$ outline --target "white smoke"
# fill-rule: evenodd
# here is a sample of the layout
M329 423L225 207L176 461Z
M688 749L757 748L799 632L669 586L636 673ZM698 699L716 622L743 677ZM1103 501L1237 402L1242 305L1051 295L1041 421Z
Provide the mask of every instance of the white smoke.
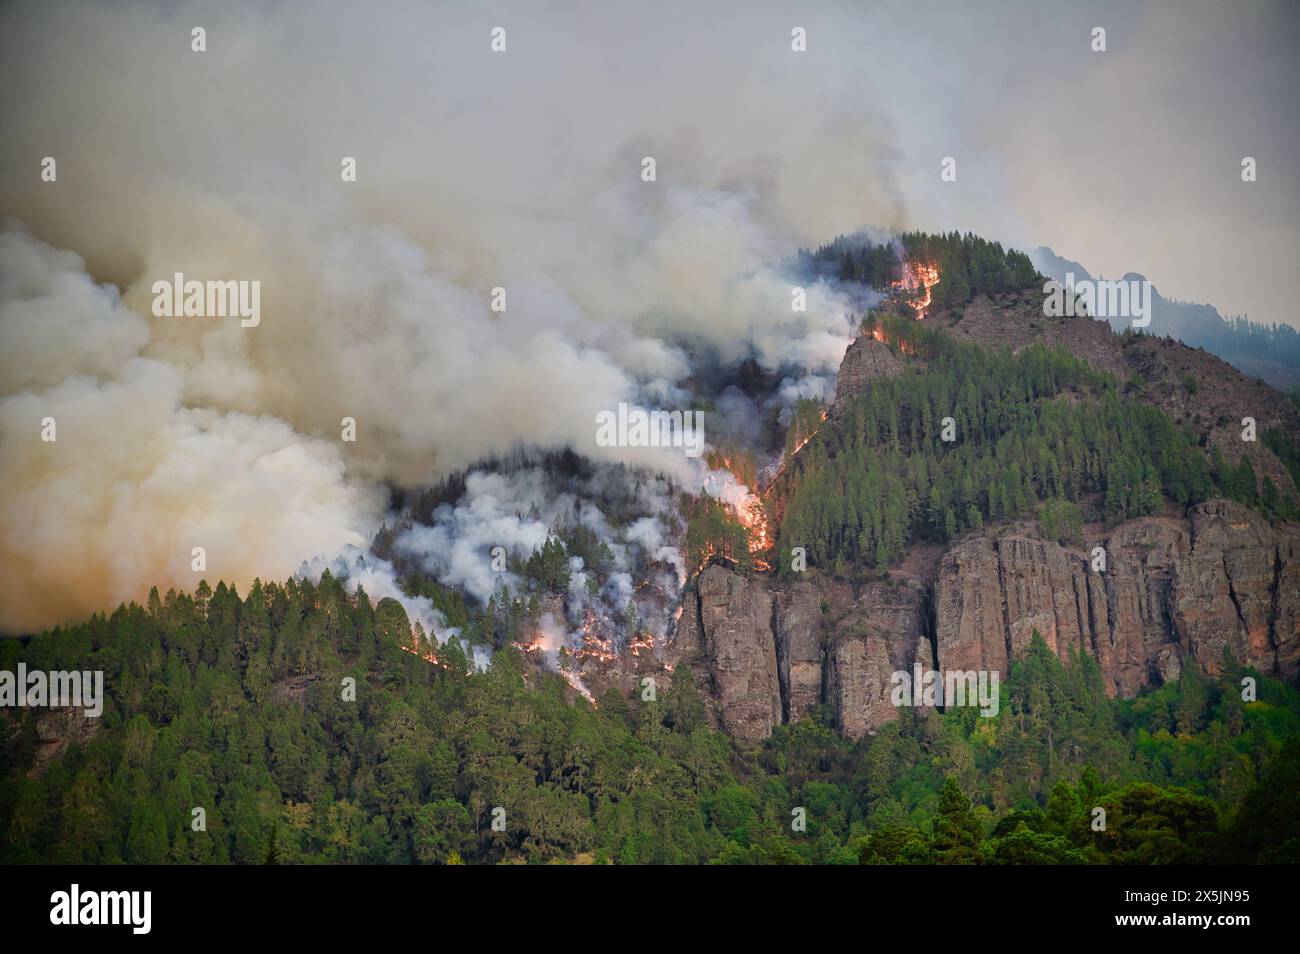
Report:
M377 604L381 599L392 598L404 607L411 624L419 623L426 635L443 645L450 637L460 635L455 627L448 627L445 616L426 597L408 596L401 588L392 564L357 547L348 547L329 558L317 557L303 563L295 575L318 583L326 569L332 576L344 582L349 593L355 593L358 587L363 589L372 603Z
M669 90L648 35L639 66L654 83L625 90L589 82L590 35L556 33L549 12L520 6L510 14L515 44L503 58L455 41L431 56L412 40L482 32L478 14L406 4L320 16L314 4L222 5L181 4L159 18L145 6L59 5L10 4L0 16L0 60L10 67L0 168L0 209L21 219L37 238L8 227L0 244L0 488L0 631L25 631L77 619L164 586L191 589L202 576L238 583L286 577L305 559L363 544L385 516L386 484L412 488L524 444L647 468L698 491L701 468L677 448L599 447L595 415L625 402L684 410L696 354L721 363L754 356L766 369L826 374L848 343L850 306L824 285L809 288L807 312L791 311L791 281L769 267L796 245L870 219L893 225L898 206L882 174L871 118L833 128L808 118L801 92L775 94L757 79L688 77ZM193 279L261 281L261 322L151 317L152 283L180 272ZM478 593L494 584L452 537L426 543L445 576ZM778 138L733 111L738 82L792 118ZM502 512L499 543L521 554L539 528ZM59 159L58 181L33 185L30 147ZM208 52L189 51L188 23L208 24ZM357 157L358 182L340 182L340 157ZM657 157L658 181L640 180L642 155ZM58 442L39 441L43 418L57 419ZM650 17L650 28L673 47L682 38ZM506 289L507 311L490 310L492 288ZM193 547L207 549L207 571L191 570ZM356 443L340 440L343 418L356 420Z
M183 373L174 366L139 354L148 334L146 323L123 306L113 291L90 282L76 256L57 252L12 229L0 239L0 479L0 628L19 632L89 615L142 595L150 585L191 589L204 577L249 583L254 577L283 578L305 555L366 542L358 530L381 512L377 491L346 480L338 445L301 435L280 418L185 405ZM195 548L201 548L206 570L195 570ZM41 440L49 419L54 440Z
M567 479L549 476L542 467L530 466L518 470L472 471L465 478L465 491L458 501L435 508L430 523L410 526L398 533L392 545L395 552L444 585L461 588L482 605L508 590L513 598L525 595L529 584L511 568L575 525L590 531L609 556L607 567L587 566L581 556L571 555L568 562L569 582L565 603L574 649L580 644L582 627L593 619L606 640L621 635L623 615L633 600L646 630L659 637L667 634L667 618L687 577L677 539L682 529L671 485L663 478L611 466L597 466L590 477ZM606 502L631 516L614 525L601 507ZM637 599L637 584L643 582L655 587L655 599Z

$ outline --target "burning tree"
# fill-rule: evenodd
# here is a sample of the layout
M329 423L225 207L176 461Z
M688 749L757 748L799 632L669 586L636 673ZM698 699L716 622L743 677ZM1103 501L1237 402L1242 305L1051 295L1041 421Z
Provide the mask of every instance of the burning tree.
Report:
M786 456L792 456L798 453L816 434L828 416L826 409L822 402L814 399L800 398L794 406L786 438Z
M738 516L722 502L706 496L692 497L684 497L683 510L687 517L687 527L684 543L688 564L698 571L703 569L716 557L722 558L744 570L751 567L750 533Z

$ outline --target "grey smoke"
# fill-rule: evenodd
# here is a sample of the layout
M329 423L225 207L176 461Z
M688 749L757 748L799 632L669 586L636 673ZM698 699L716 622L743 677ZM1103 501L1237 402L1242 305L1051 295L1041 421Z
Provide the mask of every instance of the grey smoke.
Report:
M810 287L807 314L791 312L790 280L769 263L858 225L974 229L1018 245L1056 244L1112 272L1136 266L1173 295L1214 298L1226 310L1289 321L1285 276L1297 256L1295 123L1254 123L1261 110L1285 115L1296 77L1294 8L1262 4L1254 17L1204 7L1188 19L1176 3L1025 12L1019 5L832 4L802 11L778 4L498 5L491 10L427 3L335 4L21 2L0 9L0 212L22 222L36 242L7 229L0 252L0 630L22 631L73 620L161 586L192 587L191 548L206 545L213 579L282 578L305 558L363 544L385 515L386 484L412 488L526 443L668 474L689 490L707 482L679 453L596 445L593 416L622 402L675 404L704 352L723 363L752 357L791 383L783 392L825 394L850 335L853 305L824 285ZM150 318L151 282L178 272L202 279L260 280L262 323ZM1112 53L1091 55L1086 40L1099 10L1111 29ZM1236 164L1248 152L1261 155L1261 181L1243 191ZM487 43L495 19L509 29L509 52L494 57ZM958 183L938 182L938 159L960 156ZM58 443L36 442L43 417L59 419ZM791 26L808 28L809 53L790 52ZM208 53L190 51L189 29L206 26ZM358 182L340 182L341 157L357 157ZM639 180L643 155L658 159L658 182ZM42 157L58 159L58 182L39 181ZM341 418L357 419L358 443L340 442ZM487 307L495 286L508 289L506 313ZM448 567L481 588L470 566Z

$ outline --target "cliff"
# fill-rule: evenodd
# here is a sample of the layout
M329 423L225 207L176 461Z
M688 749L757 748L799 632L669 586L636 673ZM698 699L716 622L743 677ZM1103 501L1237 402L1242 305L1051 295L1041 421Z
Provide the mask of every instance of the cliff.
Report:
M1184 517L1150 517L1124 522L1080 550L1037 538L1024 526L997 527L957 542L942 557L932 580L898 575L859 587L815 574L792 583L765 576L743 577L721 566L707 567L689 593L673 649L674 658L688 660L716 706L718 724L741 742L759 742L778 725L803 719L813 706L825 705L836 727L854 738L897 716L889 692L891 674L919 663L925 668L997 671L1005 679L1010 660L1026 648L1035 629L1058 656L1076 650L1096 658L1112 694L1133 696L1142 686L1176 678L1188 661L1212 676L1221 671L1224 651L1266 673L1295 679L1300 660L1300 526L1272 527L1258 514L1223 499L1192 506ZM1104 564L1098 562L1094 546L1104 550Z
M993 525L941 548L918 545L888 577L855 586L813 570L788 578L764 575L742 577L720 566L708 567L688 590L669 660L689 660L701 690L714 700L714 723L745 743L758 742L780 724L796 722L821 705L839 730L856 738L898 715L890 700L890 676L915 664L941 670L997 671L1003 679L1036 630L1057 656L1084 653L1096 660L1111 694L1129 697L1148 685L1176 679L1189 663L1214 676L1222 670L1225 651L1265 673L1294 680L1300 670L1300 524L1270 524L1260 513L1217 498L1186 509L1089 530L1081 547L1041 539L1033 523ZM1241 441L1241 417L1255 417L1259 431L1272 426L1300 432L1300 412L1285 396L1207 353L1161 337L1114 334L1106 323L1083 317L1059 319L1042 316L1041 296L1031 291L993 299L985 295L926 319L959 339L1015 351L1033 341L1061 347L1125 382L1131 396L1159 407L1206 448L1219 448L1230 462L1248 454L1258 474L1287 492L1295 487L1285 467L1262 443ZM849 346L839 370L834 411L849 397L904 371L905 360L885 344L865 335Z

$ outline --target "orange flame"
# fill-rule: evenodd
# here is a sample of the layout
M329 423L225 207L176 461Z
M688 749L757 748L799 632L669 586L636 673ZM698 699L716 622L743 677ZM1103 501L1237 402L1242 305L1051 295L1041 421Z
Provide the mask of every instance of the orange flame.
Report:
M899 289L918 293L918 297L913 303L917 311L917 320L924 318L926 310L932 303L932 289L940 279L940 271L937 264L904 262L904 278L892 283L892 287ZM876 339L883 340L883 336Z
M409 644L404 641L399 642L399 648L404 651L417 656L432 664L447 668L447 663L443 662L428 645L422 646L417 645L418 639L412 631Z

